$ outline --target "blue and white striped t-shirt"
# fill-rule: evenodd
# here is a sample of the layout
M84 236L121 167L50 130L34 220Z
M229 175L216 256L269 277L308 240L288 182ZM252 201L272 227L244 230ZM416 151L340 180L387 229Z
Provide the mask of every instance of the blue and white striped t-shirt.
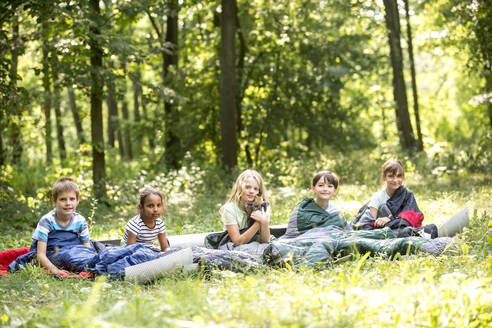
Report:
M123 238L123 243L125 247L127 245L128 235L128 231L130 231L136 235L136 243L143 244L148 247L153 247L154 242L158 234L165 233L166 229L165 225L161 218L157 218L155 221L155 224L153 228L149 228L142 220L139 213L138 215L132 218L126 225Z
M32 236L32 239L40 241L47 242L48 238L48 234L53 231L67 231L76 233L83 244L84 243L89 242L89 233L88 226L84 217L78 213L74 212L71 219L69 223L65 228L59 225L56 219L56 209L54 209L43 216L40 220Z

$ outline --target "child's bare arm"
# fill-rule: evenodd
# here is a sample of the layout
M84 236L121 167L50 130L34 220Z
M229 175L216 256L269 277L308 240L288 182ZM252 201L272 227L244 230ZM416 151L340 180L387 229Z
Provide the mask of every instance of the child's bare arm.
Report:
M168 251L170 247L168 242L167 240L167 236L165 232L158 234L158 238L162 253L163 252Z
M378 215L378 211L376 208L372 207L370 207L370 211L373 217L376 218L374 225L377 228L381 228L385 226L391 219L388 217L382 217L378 218L377 215Z
M378 211L378 209L374 207L371 207L369 208L372 215L375 219L377 219Z
M261 212L260 210L254 211L251 215L252 218L256 221L260 223L260 242L264 243L268 243L270 240L270 231L268 217L264 210L262 208Z
M228 234L231 240L234 244L239 245L244 244L249 242L260 228L260 223L256 220L251 227L241 234L238 225L236 224L227 225L226 228L227 227Z
M132 245L136 243L136 239L137 235L130 231L127 231L127 238L126 245L129 246L127 245Z
M90 248L91 248L91 246L90 242L85 242L81 244L84 244L82 245Z
M56 267L48 258L46 254L47 244L46 242L38 241L37 244L37 257L41 265L47 269L49 273L64 273L69 274L69 272L65 270L62 270Z

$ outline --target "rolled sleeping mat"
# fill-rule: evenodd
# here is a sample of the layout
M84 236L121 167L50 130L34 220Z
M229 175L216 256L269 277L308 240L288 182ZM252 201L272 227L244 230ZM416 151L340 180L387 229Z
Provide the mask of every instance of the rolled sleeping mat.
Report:
M468 208L464 208L458 212L438 228L438 237L452 237L463 230L464 227L468 226L469 220Z
M188 271L197 267L193 265L193 256L191 248L185 248L168 255L166 255L154 260L135 265L125 268L125 279L131 281L135 281L139 283L146 283L162 276L166 273L177 268L183 268Z
M168 236L168 240L171 248L185 248L189 247L198 246L204 247L205 246L204 242L205 238L208 234L211 234L208 232L206 233L189 234L183 235L172 235Z

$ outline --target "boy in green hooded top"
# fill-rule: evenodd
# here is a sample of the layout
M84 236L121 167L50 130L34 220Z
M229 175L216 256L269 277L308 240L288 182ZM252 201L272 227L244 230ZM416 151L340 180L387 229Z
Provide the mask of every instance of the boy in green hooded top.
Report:
M322 171L315 174L312 181L311 189L315 198L307 198L300 202L290 217L285 237L291 238L296 237L309 230L318 227L324 227L332 225L337 226L344 229L348 227L347 222L341 215L341 210L329 201L338 191L339 178L335 173L327 171Z

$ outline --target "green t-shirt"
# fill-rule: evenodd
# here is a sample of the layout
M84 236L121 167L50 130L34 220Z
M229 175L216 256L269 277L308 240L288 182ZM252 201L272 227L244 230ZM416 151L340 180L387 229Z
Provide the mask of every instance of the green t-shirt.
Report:
M237 204L233 202L229 202L223 206L221 215L221 219L224 225L224 229L226 230L228 225L237 224L240 230L246 227L247 219L247 214L238 207Z

